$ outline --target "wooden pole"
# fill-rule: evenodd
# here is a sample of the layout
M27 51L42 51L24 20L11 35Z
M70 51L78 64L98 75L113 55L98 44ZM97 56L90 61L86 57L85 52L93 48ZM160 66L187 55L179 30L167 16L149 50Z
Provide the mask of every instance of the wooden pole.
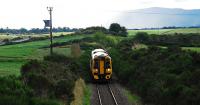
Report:
M52 56L53 52L53 42L52 29L52 13L53 7L47 7L48 10L50 15L50 53Z

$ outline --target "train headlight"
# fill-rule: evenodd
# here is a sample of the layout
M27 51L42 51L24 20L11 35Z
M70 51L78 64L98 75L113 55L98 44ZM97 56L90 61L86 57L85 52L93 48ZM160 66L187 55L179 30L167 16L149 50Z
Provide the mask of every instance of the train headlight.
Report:
M107 72L111 72L111 69L107 69Z
M94 69L94 72L97 73L98 71L98 69Z

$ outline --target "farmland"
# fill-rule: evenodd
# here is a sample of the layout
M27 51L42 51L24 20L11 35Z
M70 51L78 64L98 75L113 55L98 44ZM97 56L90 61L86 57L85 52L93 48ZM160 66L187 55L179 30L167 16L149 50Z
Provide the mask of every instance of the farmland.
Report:
M189 50L193 51L200 52L200 47L182 47L183 50Z
M47 47L49 44L50 43L48 39L46 40L36 41L18 44L12 45L0 46L0 74L1 76L12 75L18 75L20 74L19 71L22 65L26 62L31 59L42 59L44 56L49 54L49 50L48 48L44 48L42 47ZM150 30L128 30L128 33L129 37L133 36L138 32L146 32L149 34L162 34L185 33L200 33L200 28L194 28L190 29L170 29ZM63 35L67 35L67 36L62 37L58 38L54 38L54 43L59 42L66 42L71 40L84 38L86 36L80 35L73 35L75 36L68 35L69 33L55 33L52 35L56 36ZM65 46L63 47L56 47L54 48L54 52L61 54L68 55L70 55L71 51L69 46ZM6 38L8 39L12 39L18 37L27 37L27 35L0 35L0 38L1 40ZM193 51L200 52L200 48L198 47L182 47L182 49L187 50L189 50L188 49ZM35 37L43 37L48 36L48 34L40 35L33 34L35 35L30 35L28 36ZM142 45L138 44L140 45L136 45L137 48L147 48L146 45Z
M193 33L190 37L186 37L191 34L177 34L168 36L166 33L180 32L185 33L185 30L177 29L175 30L167 29L158 31L163 34L153 36L148 34L155 34L158 30L135 30L129 30L129 36L127 37L117 36L100 32L96 32L89 35L84 34L76 35L66 35L54 38L54 52L59 54L54 57L49 55L49 39L45 39L17 44L0 46L0 76L7 77L7 75L14 75L23 77L27 79L34 78L37 84L33 84L29 81L26 83L33 88L35 93L51 89L51 85L59 86L59 83L64 83L67 89L69 86L71 95L73 87L75 96L82 94L82 97L91 97L89 89L87 91L76 89L83 86L73 86L78 75L81 75L84 81L89 81L88 68L89 56L92 49L97 48L103 48L107 49L113 60L113 70L121 83L125 84L129 90L124 92L127 96L129 101L133 103L139 103L143 101L147 103L154 103L154 101L163 104L164 98L157 100L160 97L169 93L173 95L173 85L167 84L165 88L169 90L168 93L154 90L155 86L161 91L162 84L154 80L159 80L168 81L168 78L172 73L175 77L171 80L177 82L178 86L183 86L183 89L191 88L182 84L182 80L186 77L183 75L179 75L180 69L181 69L185 75L187 70L192 70L191 66L198 69L198 65L191 63L194 62L199 62L195 57L200 55L194 52L200 52L199 43L194 40L200 38L197 33L194 39ZM73 42L67 43L68 41L80 42L80 47L83 53L75 59L72 57L71 53L71 43ZM148 33L143 36L145 37L137 37L138 33L135 37L131 37L135 33L144 31ZM181 45L181 47L169 47L172 41L174 45ZM69 99L68 102L70 102L72 97L69 93L65 93ZM76 74L80 69L83 73L77 75ZM43 89L38 84L44 84L45 88ZM183 42L188 39L192 40L187 43ZM157 97L148 97L152 94ZM166 99L170 100L171 96L166 97ZM136 96L131 93L138 92ZM20 67L25 64L22 68L20 74ZM84 102L89 103L89 98ZM184 98L186 103L189 98ZM163 74L166 78L160 78ZM38 82L38 78L42 80L45 80ZM137 74L144 74L144 77ZM145 35L149 36L146 40ZM154 71L155 70L157 74L155 76ZM176 79L179 76L181 80ZM146 93L144 89L149 90ZM185 40L181 40L183 36ZM191 51L183 51L185 50L193 50ZM51 95L51 92L46 94ZM146 76L148 78L143 80ZM59 90L52 90L56 92ZM64 94L62 91L60 95ZM148 83L153 84L153 85L149 85ZM39 95L42 96L43 92ZM189 33L189 29L185 29L187 30ZM172 72L169 70L175 70ZM80 100L84 100L81 97ZM59 55L62 54L66 56ZM190 78L194 76L189 76ZM154 86L154 81L156 85ZM36 59L38 60L31 60Z
M9 75L18 75L20 74L19 71L22 65L30 59L42 59L43 57L44 56L49 54L49 49L47 48L43 48L41 47L45 47L49 46L49 40L47 39L48 40L37 41L24 43L12 45L0 46L0 75L4 75L2 76ZM54 43L57 42L66 42L71 40L84 38L85 36L76 35L74 36L68 36L57 38L54 39ZM54 48L54 52L57 53L67 55L71 54L70 53L70 48L65 46L63 47L58 47Z
M200 33L200 28L182 28L178 29L162 29L148 30L128 30L128 34L129 36L133 36L136 35L137 32L147 32L149 34L156 34L160 35L164 34L168 34L181 33L185 34L190 33Z
M8 34L8 35L5 33L0 33L0 41L1 41L5 39L11 40L15 38L19 38L17 37L21 38L34 37L47 37L50 35L48 34ZM54 32L53 35L54 36L67 35L74 33L72 32Z
M178 29L164 29L148 30L128 30L128 36L130 37L134 36L139 32L145 32L149 34L162 35L172 35L176 33L179 34L185 34L196 33L200 33L200 28L182 28ZM181 47L183 50L189 50L197 52L200 52L200 47L183 47L185 46ZM140 46L144 46L145 45L139 44L135 46L138 48L145 48ZM161 46L159 47L166 48L165 46Z

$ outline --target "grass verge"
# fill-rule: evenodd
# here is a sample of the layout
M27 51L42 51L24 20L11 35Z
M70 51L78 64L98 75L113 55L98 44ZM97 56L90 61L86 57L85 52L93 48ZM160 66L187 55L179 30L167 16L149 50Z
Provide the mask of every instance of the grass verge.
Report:
M84 90L83 104L84 105L90 105L90 101L91 91L90 87L87 85Z
M129 103L131 103L133 105L142 105L141 102L141 101L140 97L134 94L133 94L128 90L124 89L125 96L128 98Z
M72 101L70 105L90 105L90 95L91 93L89 87L87 86L86 85L83 79L79 78L81 79L79 79L76 81L74 91L73 90L74 96L74 101Z
M200 47L182 47L183 50L189 50L197 52L200 52Z

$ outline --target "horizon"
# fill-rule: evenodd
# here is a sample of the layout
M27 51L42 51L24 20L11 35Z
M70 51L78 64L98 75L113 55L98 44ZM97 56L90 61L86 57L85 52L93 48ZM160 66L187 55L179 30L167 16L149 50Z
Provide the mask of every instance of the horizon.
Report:
M171 0L167 1L153 0L122 0L100 0L102 1L94 0L86 0L82 1L74 0L75 1L67 0L69 1L63 0L35 0L18 0L14 1L8 0L4 0L0 5L0 21L1 25L0 28L4 28L8 27L11 29L17 29L24 28L28 29L37 28L43 28L44 26L43 20L47 19L49 18L49 14L46 8L48 6L53 6L53 27L58 27L81 28L85 28L91 26L103 26L108 28L111 23L118 23L120 24L117 20L121 13L134 10L141 9L152 8L156 7L161 8L184 9L184 10L199 9L199 5L200 1L194 0Z
M200 25L196 26L181 26L183 27L177 26L171 26L157 27L150 27L136 28L125 28L128 30L148 30L163 29L175 29L190 28L200 28ZM0 29L6 30L7 29L14 30L27 29L25 30L29 31L33 29L44 29L47 27L40 28L36 28L38 27L34 28L30 28L30 29L22 27L20 28L11 28L7 27L5 28L0 27ZM90 26L83 28L79 28L67 27L63 26L65 27L61 27L57 26L59 27L51 27L56 29L59 28L69 28L70 30L77 29L85 29L91 27L103 27L107 29L109 29L109 27L99 26ZM49 29L48 27L47 29Z

